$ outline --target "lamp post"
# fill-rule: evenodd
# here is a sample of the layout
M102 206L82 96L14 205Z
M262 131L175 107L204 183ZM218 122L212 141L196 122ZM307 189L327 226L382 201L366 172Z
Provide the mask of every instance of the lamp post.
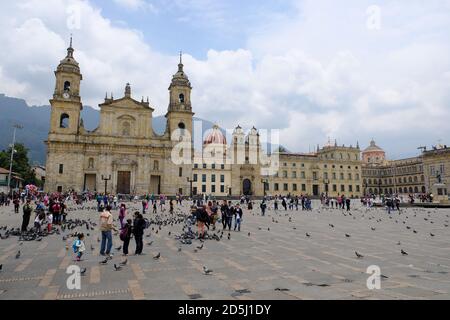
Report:
M190 184L190 196L191 200L193 196L193 191L192 184L194 180L189 177L187 177L187 180Z
M14 128L13 135L13 139L11 149L10 164L8 176L8 182L9 194L12 195L11 182L12 168L13 162L13 158L15 151L14 149L15 145L16 131L17 129L21 129L24 127L18 124L14 124L13 126Z
M110 179L111 181L111 175L107 176L109 177L107 178L103 175L102 174L101 178L105 183L105 196L107 193L107 184Z
M325 185L325 194L327 198L328 196L328 192L329 188L328 190L329 183L329 179L324 179L323 181Z
M261 179L261 181L263 184L264 197L266 197L266 194L268 181L265 177L264 179Z

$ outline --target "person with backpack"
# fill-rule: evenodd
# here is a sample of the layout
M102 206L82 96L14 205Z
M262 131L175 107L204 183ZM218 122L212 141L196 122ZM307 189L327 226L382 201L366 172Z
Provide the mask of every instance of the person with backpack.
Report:
M81 261L81 258L85 250L86 250L84 242L84 234L82 233L77 236L79 238L73 242L73 249L75 255L76 253L76 261Z
M127 219L126 222L122 228L120 232L120 240L124 241L123 242L123 256L127 256L129 252L128 249L129 245L133 232L133 223L131 219Z
M26 232L28 227L31 215L31 214L33 210L30 203L31 202L29 198L26 203L23 207L23 220L21 230L22 232Z
M243 210L241 209L239 204L237 204L235 210L235 221L234 230L235 232L237 227L238 231L240 231L241 224L243 215Z
M144 230L146 227L146 222L143 217L139 212L140 211L136 211L134 214L133 230L133 234L135 239L136 245L135 255L142 255L143 245L143 240Z
M110 214L111 206L108 205L104 211L100 214L100 220L99 224L102 237L101 242L100 255L105 256L105 254L110 256L111 258L112 238L112 230L114 229L113 222L113 218L111 212ZM105 248L106 248L106 252L105 252Z

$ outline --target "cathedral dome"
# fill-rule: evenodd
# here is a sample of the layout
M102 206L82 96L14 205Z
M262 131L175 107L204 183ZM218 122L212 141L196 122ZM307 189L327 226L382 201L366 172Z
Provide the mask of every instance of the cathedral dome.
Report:
M369 146L364 150L363 151L364 153L367 152L379 151L384 152L384 150L378 146L376 144L374 140L372 139Z
M225 145L227 144L225 136L223 134L217 125L214 125L212 129L209 133L204 140L204 144L221 144Z

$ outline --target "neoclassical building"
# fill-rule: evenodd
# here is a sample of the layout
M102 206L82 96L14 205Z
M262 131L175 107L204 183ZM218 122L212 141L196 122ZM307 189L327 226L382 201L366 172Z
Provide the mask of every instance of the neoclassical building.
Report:
M51 105L51 122L47 142L47 153L45 190L49 192L73 190L80 192L86 190L122 194L142 195L147 193L173 195L205 194L219 196L238 196L244 194L259 196L266 194L306 194L318 196L324 194L335 196L342 194L355 197L362 195L362 166L359 147L333 145L329 142L312 153L273 152L269 155L263 150L258 130L254 127L247 131L237 125L228 143L218 126L214 126L203 140L202 150L194 150L192 141L193 115L191 100L192 87L181 60L169 86L169 104L166 115L166 131L161 135L156 134L152 127L153 106L147 101L133 99L130 85L126 84L123 97L116 99L107 95L100 105L100 124L95 130L89 131L84 128L80 113L83 107L80 91L82 76L80 67L74 56L74 50L71 43L66 56L60 63L55 71L56 83Z

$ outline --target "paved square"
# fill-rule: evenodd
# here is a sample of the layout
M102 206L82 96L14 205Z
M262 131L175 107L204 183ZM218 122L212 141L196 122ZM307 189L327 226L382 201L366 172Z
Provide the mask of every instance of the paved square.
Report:
M231 239L227 240L227 231L221 241L205 240L203 249L194 251L201 242L194 240L192 245L182 245L174 236L180 234L183 225L163 226L158 233L149 228L144 237L144 256L129 256L127 265L120 271L115 271L113 265L124 259L118 251L108 265L99 265L99 230L88 231L83 227L45 237L40 241L20 242L16 235L0 241L0 299L232 299L450 299L450 234L449 223L450 209L404 208L400 215L396 210L390 217L383 208L365 209L356 200L350 212L322 208L318 201L313 201L314 211L269 211L262 218L259 209L245 210L241 232L231 231ZM62 237L76 231L91 233L85 240L87 251L83 262L74 262L71 250L72 237L63 242ZM66 285L67 277L66 268L74 263L88 270L81 278L81 290L69 290ZM97 223L98 214L94 208L96 204L92 201L82 209L71 204L68 219L90 219ZM20 227L22 214L13 214L13 206L0 208L0 226ZM368 290L366 283L370 275L365 272L370 265L380 266L382 276L380 290ZM185 202L182 207L176 207L176 213L188 213L189 204ZM211 275L204 275L201 268L205 265L213 271ZM119 236L114 235L114 247L122 245ZM129 213L140 207L140 203L130 204ZM162 253L159 261L152 258L157 252ZM132 238L130 245L130 253L136 248ZM21 253L20 258L14 258L19 249ZM355 251L364 256L357 259ZM159 216L168 217L167 211ZM118 212L112 213L116 219ZM3 236L6 230L0 230ZM409 254L402 255L401 250Z

